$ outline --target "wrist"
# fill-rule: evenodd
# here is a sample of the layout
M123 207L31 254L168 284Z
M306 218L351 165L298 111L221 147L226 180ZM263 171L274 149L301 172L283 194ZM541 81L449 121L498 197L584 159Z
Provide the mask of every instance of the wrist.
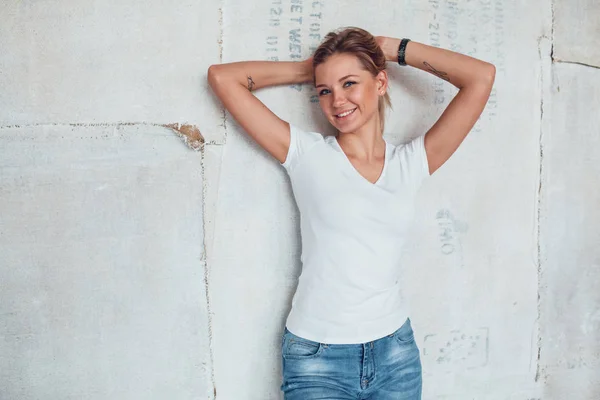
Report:
M304 83L313 82L313 58L311 57L307 59L300 62L301 73L300 71L300 73L302 82Z
M393 62L397 62L398 58L398 49L401 42L401 39L393 38L388 38L388 39L385 44L385 49L383 49L386 60L387 61Z

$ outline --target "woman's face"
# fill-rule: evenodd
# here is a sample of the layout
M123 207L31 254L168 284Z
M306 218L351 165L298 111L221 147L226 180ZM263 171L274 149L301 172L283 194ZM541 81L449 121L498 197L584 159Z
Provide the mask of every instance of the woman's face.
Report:
M383 70L375 78L367 71L363 69L357 57L351 54L339 53L329 57L325 63L318 65L315 69L315 86L322 111L333 126L341 132L353 132L357 130L368 121L378 116L378 99L386 90L387 76Z

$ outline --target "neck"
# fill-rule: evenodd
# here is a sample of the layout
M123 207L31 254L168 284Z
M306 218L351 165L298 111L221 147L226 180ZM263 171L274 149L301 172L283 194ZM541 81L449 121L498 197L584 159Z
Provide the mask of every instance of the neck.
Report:
M354 131L344 132L338 131L338 143L343 146L345 151L349 157L355 158L366 162L370 162L385 156L386 145L381 128L380 119L377 112L374 117L369 120L364 124Z

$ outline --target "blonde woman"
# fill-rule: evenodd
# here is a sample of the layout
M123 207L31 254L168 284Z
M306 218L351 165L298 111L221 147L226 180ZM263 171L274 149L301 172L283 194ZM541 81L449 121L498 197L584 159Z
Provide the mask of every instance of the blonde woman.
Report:
M414 198L421 184L453 154L480 116L489 97L495 77L495 67L491 64L462 54L404 39L374 37L363 29L351 27L327 35L311 58L299 62L248 61L210 66L208 73L209 83L228 111L251 137L279 162L289 174L296 202L301 214L302 270L282 338L283 379L281 387L287 400L342 399L421 399L422 373L420 356L401 289L398 262L414 207ZM436 122L426 134L402 145L392 145L383 136L385 107L389 104L387 62L418 68L456 86L459 91ZM338 133L333 137L309 131L280 119L251 93L261 87L310 82L315 86L322 112Z

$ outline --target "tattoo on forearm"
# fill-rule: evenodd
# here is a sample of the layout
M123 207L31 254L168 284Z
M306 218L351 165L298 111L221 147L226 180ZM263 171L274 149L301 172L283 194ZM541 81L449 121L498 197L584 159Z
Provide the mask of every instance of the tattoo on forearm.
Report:
M253 90L255 83L252 78L252 77L248 75L247 79L248 81L248 90L251 91Z
M425 61L424 60L424 65L428 67L430 72L442 79L446 80L446 81L450 82L450 80L447 73L445 72L436 70L432 65Z

